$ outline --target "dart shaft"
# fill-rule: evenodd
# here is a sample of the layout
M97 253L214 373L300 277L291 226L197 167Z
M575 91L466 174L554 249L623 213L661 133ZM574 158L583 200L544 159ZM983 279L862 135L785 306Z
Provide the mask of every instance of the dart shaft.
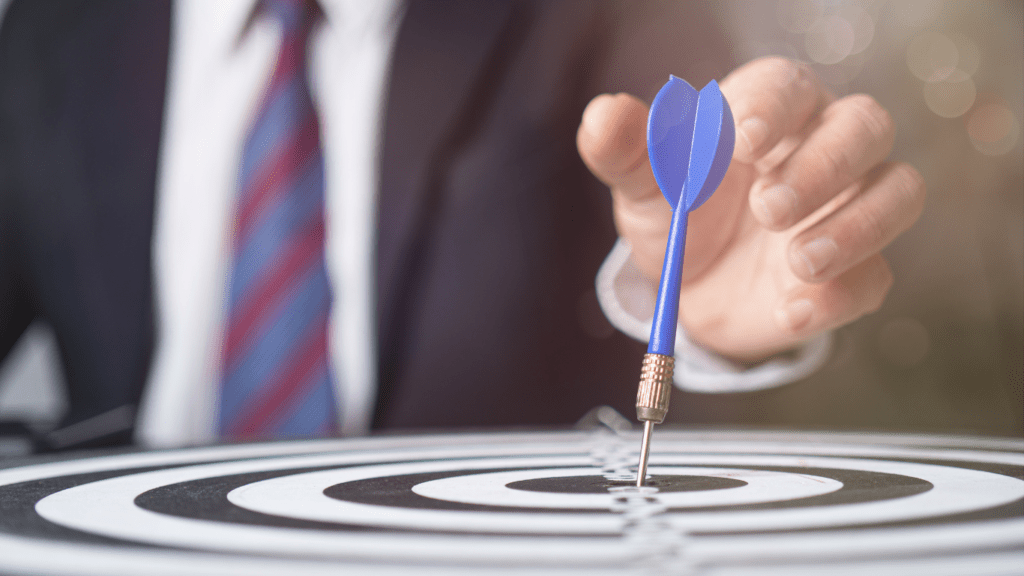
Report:
M680 206L674 210L669 233L652 324L648 353L653 353L671 356L674 352L675 339L678 314L678 306L688 220L688 212Z

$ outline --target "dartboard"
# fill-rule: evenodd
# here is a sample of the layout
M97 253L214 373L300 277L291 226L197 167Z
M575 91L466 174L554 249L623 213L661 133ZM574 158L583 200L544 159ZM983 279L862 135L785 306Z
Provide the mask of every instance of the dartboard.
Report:
M635 432L587 431L425 435L221 446L24 462L0 470L0 573L117 575L194 574L283 575L328 574L857 574L1024 574L1024 442L1010 439L852 434L658 430L653 438L647 486L634 487L639 436Z

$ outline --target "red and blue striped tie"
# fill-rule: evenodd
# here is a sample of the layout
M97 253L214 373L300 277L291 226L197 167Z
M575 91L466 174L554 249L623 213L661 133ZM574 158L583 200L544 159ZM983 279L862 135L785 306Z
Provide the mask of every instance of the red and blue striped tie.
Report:
M337 414L328 359L328 325L331 296L324 256L324 162L320 142L319 127L306 76L307 40L320 13L314 3L301 0L264 0L262 9L277 17L284 31L276 67L244 145L235 220L228 317L222 359L222 385L218 426L221 437L230 440L313 437L337 433Z

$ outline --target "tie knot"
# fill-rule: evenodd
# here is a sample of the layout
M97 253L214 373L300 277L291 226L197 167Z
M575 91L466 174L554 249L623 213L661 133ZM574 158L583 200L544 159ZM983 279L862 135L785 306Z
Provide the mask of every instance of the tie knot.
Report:
M315 0L263 0L263 6L266 11L281 22L286 35L306 35L321 15L320 8Z

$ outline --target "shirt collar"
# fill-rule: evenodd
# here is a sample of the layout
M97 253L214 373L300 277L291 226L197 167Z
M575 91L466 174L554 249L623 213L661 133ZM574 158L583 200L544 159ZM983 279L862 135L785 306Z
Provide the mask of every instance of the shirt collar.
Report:
M324 25L334 27L371 33L386 29L401 14L402 0L317 0L324 14ZM216 2L220 20L225 23L222 29L233 39L236 46L243 41L257 19L261 17L258 8L260 0L240 0L231 2Z

